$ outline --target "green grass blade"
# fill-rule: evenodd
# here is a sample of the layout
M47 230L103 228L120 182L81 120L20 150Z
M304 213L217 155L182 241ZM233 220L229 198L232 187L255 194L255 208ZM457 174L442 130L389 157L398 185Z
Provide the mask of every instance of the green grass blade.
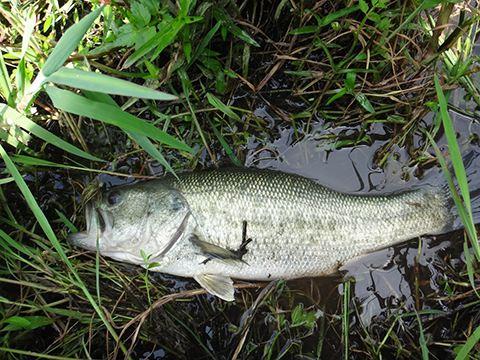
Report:
M97 102L75 94L69 91L59 89L51 86L47 86L47 91L53 102L56 107L68 112L79 115L84 116L101 121L129 130L136 132L178 149L193 152L193 150L187 145L147 122L119 109L118 106L108 105L102 102Z
M231 160L234 165L239 167L243 167L243 165L231 149L223 137L217 129L214 124L210 119L207 114L206 114L208 121L210 124L218 140L219 140L225 151Z
M470 351L476 346L477 346L480 341L480 327L477 327L477 328L470 336L463 347L462 347L460 351L457 355L455 359L456 360L462 360L471 358L475 358L475 356L471 357L469 355Z
M154 90L117 78L93 72L89 72L81 70L62 67L57 71L45 79L45 81L91 91L94 92L143 98L159 100L177 100L176 96Z
M420 12L427 8L426 6L429 2L431 0L424 0L421 4L417 6L415 10L403 21L402 22L393 32L389 34L388 38L388 42L389 41L393 38L402 30L407 26L409 26L412 22L415 23L413 20Z
M344 288L343 301L343 340L344 346L345 358L348 358L349 350L349 344L348 340L349 330L349 314L350 292L351 284L350 280L348 280L343 283Z
M261 46L254 40L244 31L238 27L234 24L233 20L224 7L220 6L216 6L214 9L213 14L216 20L222 23L225 28L235 36L247 43L257 47Z
M359 103L369 112L372 114L374 114L376 113L374 108L368 99L363 93L359 92L356 94L356 98Z
M2 178L4 179L0 179L0 185L6 184L11 182L15 180L12 178Z
M11 249L15 249L29 258L34 257L35 253L34 249L31 248L23 244L21 244L12 239L11 237L2 230L0 228L0 238L4 239L0 243L4 249L10 253L15 254L16 258L21 256L16 253ZM5 241L5 243L2 242Z
M429 354L427 343L425 338L421 319L418 313L415 310L415 313L417 320L419 328L420 348L421 348L422 356L423 360L428 360L429 358L428 354Z
M445 132L450 151L450 157L451 155L454 170L467 210L471 215L470 197L466 175L460 150L457 142L456 137L448 111L446 99L437 76L435 76L434 79L440 110L440 114Z
M426 134L433 146L437 155L439 162L445 175L448 185L461 219L466 229L473 246L477 258L480 262L480 250L474 224L469 215L454 184L450 173L443 157L439 149L432 136L426 131L423 132Z
M467 268L467 272L470 283L478 298L479 297L480 299L480 295L477 291L477 289L475 283L474 267L470 253L468 247L467 238L465 238L464 245L463 243L465 257Z
M104 161L83 151L63 140L46 130L12 108L4 104L0 104L0 122L7 122L8 119L20 127L51 144L56 146L73 154L94 161Z
M332 22L338 19L346 16L360 9L360 5L356 4L358 5L351 6L340 10L326 16L322 18L318 21L318 25L319 27L328 25ZM307 10L311 13L318 16L318 15L311 10Z
M22 356L26 356L28 358L42 359L55 360L73 360L77 359L77 357L73 357L57 356L49 354L46 354L29 351L14 349L7 347L0 347L0 352L2 352L16 354L20 355L19 359L20 358L25 358Z
M434 78L442 122L445 132L455 174L463 198L466 211L463 215L462 220L467 230L471 242L477 258L480 262L480 247L475 229L471 207L470 195L463 161L456 137L448 111L447 105L447 101L444 95L438 78L435 76Z
M211 28L211 29L205 36L202 40L200 44L197 45L194 52L194 56L198 58L202 56L204 52L205 49L212 38L216 33L221 26L222 24L219 20L216 25ZM185 68L185 70L189 70L187 69L195 62L191 61Z
M32 7L31 10L32 10L28 16L28 19L26 20L23 37L21 57L23 58L27 51L29 42L32 34L33 33L36 21L36 17Z
M41 70L44 77L47 77L51 75L61 67L76 48L90 27L103 10L103 6L96 9L77 23L69 28L60 39Z
M3 56L2 51L0 51L0 86L1 94L5 99L8 104L12 107L16 106L14 97L13 96L13 91L14 91L11 85L9 76Z
M28 77L27 72L25 61L25 58L22 58L18 64L17 69L15 81L17 90L17 98L19 98L23 97L25 93L26 93L30 86L30 82Z
M177 177L174 171L168 163L160 152L149 139L145 136L141 134L131 131L124 129L125 132L139 145L154 158L162 164L166 169L172 173Z
M24 145L26 137L27 139L29 136L28 134L16 126L15 125L10 127L10 133L5 131L0 127L0 138L15 148L23 151L32 155L34 154L34 151L30 149ZM13 129L14 135L11 134ZM0 125L2 122L0 120Z
M321 18L319 18L317 14L310 10L307 10L314 15L318 22L318 26L307 26L296 29L290 31L289 34L306 34L316 32L320 29L319 28L327 25L336 20L360 9L360 5L356 5L349 7L345 8Z
M207 97L210 104L215 107L229 117L235 120L240 122L241 120L239 116L219 99L214 95L210 93L207 93Z
M68 227L71 232L77 232L77 230L75 227L61 212L56 209L55 210L57 214L65 225Z

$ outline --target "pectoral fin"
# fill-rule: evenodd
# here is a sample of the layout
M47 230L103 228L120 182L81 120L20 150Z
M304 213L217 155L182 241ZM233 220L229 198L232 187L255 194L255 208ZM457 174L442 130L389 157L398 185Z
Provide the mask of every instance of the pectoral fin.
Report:
M200 275L194 276L194 279L205 289L210 293L226 301L234 301L234 293L233 282L230 277L226 276L217 275L211 274L202 274Z
M205 263L213 259L217 259L231 265L238 265L239 262L244 263L248 265L245 261L242 260L243 253L240 254L235 251L229 250L207 242L199 239L197 236L192 236L191 239L192 243L199 247L202 255L204 255L207 259Z

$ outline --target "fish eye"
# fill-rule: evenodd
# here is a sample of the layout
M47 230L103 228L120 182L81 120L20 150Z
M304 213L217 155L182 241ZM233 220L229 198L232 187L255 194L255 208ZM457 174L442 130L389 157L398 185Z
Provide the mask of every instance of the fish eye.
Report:
M114 205L120 202L121 198L120 194L114 190L107 195L107 200L108 204L113 206Z

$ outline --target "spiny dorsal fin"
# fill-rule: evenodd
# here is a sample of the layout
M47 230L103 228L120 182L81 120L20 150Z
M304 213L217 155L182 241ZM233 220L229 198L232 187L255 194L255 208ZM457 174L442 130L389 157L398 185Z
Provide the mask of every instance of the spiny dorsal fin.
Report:
M226 301L234 301L234 291L233 282L230 277L226 276L210 274L202 274L194 276L194 279L205 289L210 293Z

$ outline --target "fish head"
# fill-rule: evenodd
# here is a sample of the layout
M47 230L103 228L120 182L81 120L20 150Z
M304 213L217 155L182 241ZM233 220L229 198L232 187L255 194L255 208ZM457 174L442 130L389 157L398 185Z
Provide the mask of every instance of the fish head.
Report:
M100 254L121 261L126 261L134 264L146 265L141 253L142 249L147 256L152 255L150 261L159 261L164 254L182 237L189 217L189 210L187 202L178 191L157 181L150 182L146 181L133 185L114 187L102 191L85 205L86 231L68 234L67 240L73 245L89 250L99 250Z

